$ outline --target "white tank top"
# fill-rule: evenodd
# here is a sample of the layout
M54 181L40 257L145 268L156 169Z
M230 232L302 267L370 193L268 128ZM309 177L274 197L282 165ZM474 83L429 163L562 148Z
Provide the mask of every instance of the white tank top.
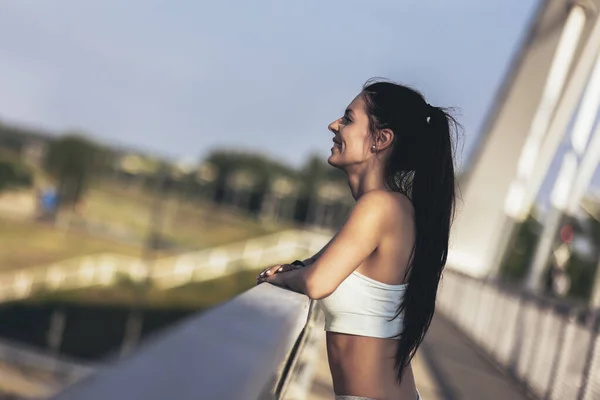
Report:
M403 329L403 313L393 320L407 287L407 284L393 285L380 282L354 271L346 278L330 296L317 302L325 313L325 330L335 332L380 338L392 338L400 334Z

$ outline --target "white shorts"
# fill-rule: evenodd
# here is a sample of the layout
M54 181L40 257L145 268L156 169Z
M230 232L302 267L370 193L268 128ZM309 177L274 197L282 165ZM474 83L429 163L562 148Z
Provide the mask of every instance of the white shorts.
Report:
M336 395L335 398L335 400L377 400L372 398L366 397L356 396L344 395ZM422 399L418 391L417 392L417 400L422 400Z

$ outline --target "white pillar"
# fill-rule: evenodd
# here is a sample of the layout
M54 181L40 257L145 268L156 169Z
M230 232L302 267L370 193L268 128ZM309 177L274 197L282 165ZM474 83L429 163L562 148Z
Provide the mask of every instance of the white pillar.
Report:
M508 84L510 89L497 109L483 146L478 152L467 176L462 201L458 203L457 218L453 227L449 260L450 265L473 275L481 276L497 269L508 247L516 225L527 217L529 207L523 207L531 178L551 124L559 106L567 110L569 118L575 105L562 101L565 84L572 85L575 81L575 74L583 72L578 68L581 56L576 53L586 21L585 11L575 4L570 10L559 38L554 48L533 33L523 52L522 59ZM542 13L535 24L547 23L546 13ZM549 153L550 160L554 157L556 149L547 148L542 150ZM579 97L582 89L574 86L571 91L577 92L575 103ZM560 138L564 134L564 129L557 132Z
M549 214L537 247L532 264L527 276L526 285L528 289L535 291L540 289L542 274L547 265L562 218L565 212L573 215L577 210L582 197L588 187L600 154L600 148L596 149L592 146L600 147L600 136L597 128L594 134L593 143L588 147L588 143L600 106L600 54L599 54L582 99L570 137L572 149L564 156L562 165L551 196L552 209ZM585 169L580 169L578 159L583 156L585 163Z
M509 187L504 207L507 218L494 256L491 262L490 272L494 275L498 273L502 263L510 247L517 226L523 222L529 214L549 165L542 165L543 173L538 176L539 183L533 183L536 169L540 170L539 159L543 156L550 161L553 159L560 141L556 141L556 146L543 148L542 143L549 143L549 127L566 81L567 75L575 54L585 22L585 12L581 6L574 6L571 11L565 24L560 41L555 53L550 71L547 78L543 94L530 128L528 136L521 153L519 160L516 177ZM568 104L569 111L567 123L579 99L579 95ZM551 133L559 139L564 136L566 129L566 123L562 130L555 130ZM559 216L552 214L547 223L554 224L561 220ZM547 243L543 240L544 250ZM538 256L538 263L543 261Z
M600 18L598 18L593 27L577 64L574 68L573 76L565 90L565 92L550 125L548 134L542 145L536 167L532 174L530 182L527 186L527 191L525 197L524 208L529 209L533 203L542 184L551 163L567 128L571 121L573 113L578 105L582 93L589 85L589 79L592 72L597 66L597 60L600 47Z

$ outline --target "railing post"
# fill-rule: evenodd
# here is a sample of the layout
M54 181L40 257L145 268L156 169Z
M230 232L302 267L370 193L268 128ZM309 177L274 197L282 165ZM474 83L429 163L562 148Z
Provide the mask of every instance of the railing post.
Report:
M541 341L539 339L543 333L543 321L542 316L545 309L543 305L539 299L535 298L532 303L534 304L535 310L535 322L533 325L534 338L537 338L537 340L534 339L531 345L530 353L528 358L526 361L526 365L524 377L525 383L531 391L535 391L534 388L533 382L535 370L535 361L538 354L539 348Z
M47 341L48 347L52 355L56 357L59 355L62 343L66 320L65 310L62 308L56 308L52 313L50 319L50 323L49 328L47 334Z
M597 329L598 315L598 311L591 309L587 319L587 327L590 332L590 341L589 343L581 381L578 393L577 400L583 400L586 392L586 388L588 384L589 378L589 374L592 366L592 362L596 346L598 341L596 333Z
M517 311L515 327L515 333L514 337L517 339L512 343L512 347L509 358L508 356L507 368L510 374L515 377L518 377L518 355L522 349L523 341L523 330L522 328L525 298L524 300L525 293L521 293L518 299Z
M572 343L574 332L576 325L576 313L572 310L566 318L559 342L559 349L557 349L555 360L555 366L553 369L552 377L545 398L549 400L556 398L554 394L557 389L556 384L564 379L564 370L565 368L563 364L568 361L567 357L572 348Z
M307 323L299 336L290 353L283 368L276 386L275 391L276 399L278 400L283 397L291 381L297 373L296 369L300 356L305 349L306 345L311 333L311 330L314 329L312 322L314 320L316 313L316 301L311 300L308 313Z

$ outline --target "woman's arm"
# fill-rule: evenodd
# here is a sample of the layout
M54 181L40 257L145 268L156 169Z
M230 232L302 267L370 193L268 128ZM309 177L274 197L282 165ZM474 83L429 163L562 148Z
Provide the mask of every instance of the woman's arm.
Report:
M337 235L337 233L336 233L325 246L312 256L302 261L307 266L314 263L325 251L335 239Z
M263 282L267 276L274 274L286 272L299 268L299 266L288 264L277 264L264 269L257 277L257 285ZM313 256L301 261L304 265L302 266L307 267L311 265L320 257L337 235L337 232L330 241L320 250Z
M329 296L378 246L382 237L389 229L390 221L389 216L397 212L397 203L392 194L381 190L375 190L367 193L360 197L347 220L338 233L324 249L311 266L301 269L269 275L265 280L279 286L282 286L307 295L313 299L319 299Z
M307 280L303 273L307 269L305 268L301 269L297 269L280 273L274 274L270 276L265 278L264 281L268 282L275 285L300 293L305 294L312 298L309 293L311 293L306 286Z

